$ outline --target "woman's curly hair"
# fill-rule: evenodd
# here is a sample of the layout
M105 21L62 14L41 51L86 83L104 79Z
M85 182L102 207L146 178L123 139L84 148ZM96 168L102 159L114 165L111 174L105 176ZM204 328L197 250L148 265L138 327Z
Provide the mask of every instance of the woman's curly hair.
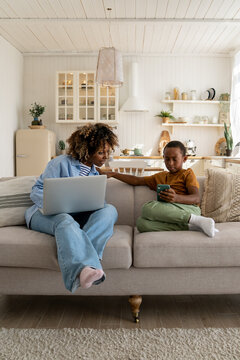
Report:
M105 124L101 123L94 124L87 124L82 127L77 129L67 140L69 147L66 153L81 162L85 162L86 161L101 148L108 144L113 151L114 147L118 145L118 138L114 133L111 127Z

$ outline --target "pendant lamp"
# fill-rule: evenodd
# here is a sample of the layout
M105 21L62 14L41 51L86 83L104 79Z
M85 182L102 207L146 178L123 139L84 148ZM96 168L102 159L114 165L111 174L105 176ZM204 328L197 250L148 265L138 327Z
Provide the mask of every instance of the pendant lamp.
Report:
M123 85L123 73L122 56L120 52L113 47L102 47L99 51L97 66L96 77L96 81L99 85L104 86L119 87Z
M123 85L123 73L122 56L120 52L113 47L104 47L99 50L97 65L96 76L96 83L100 85L100 86L104 86L119 87ZM111 35L110 32L110 21L109 23L109 46L110 44ZM111 8L107 8L108 13L110 18Z

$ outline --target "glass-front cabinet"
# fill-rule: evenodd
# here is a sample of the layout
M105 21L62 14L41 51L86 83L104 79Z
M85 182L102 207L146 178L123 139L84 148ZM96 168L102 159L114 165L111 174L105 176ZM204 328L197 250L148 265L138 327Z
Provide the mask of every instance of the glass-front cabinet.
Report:
M107 121L111 122L115 122L119 119L117 119L118 111L117 112L118 106L118 89L113 87L99 87L98 89L99 109L99 120L102 122Z
M74 74L72 73L59 73L58 76L57 98L57 120L62 122L63 121L73 121L74 115L74 109L75 105L74 100L74 85L75 87L74 78Z
M56 109L56 123L75 123L96 122L117 123L118 105L118 89L111 87L97 87L95 80L95 71L77 71L67 72L63 71L57 73Z

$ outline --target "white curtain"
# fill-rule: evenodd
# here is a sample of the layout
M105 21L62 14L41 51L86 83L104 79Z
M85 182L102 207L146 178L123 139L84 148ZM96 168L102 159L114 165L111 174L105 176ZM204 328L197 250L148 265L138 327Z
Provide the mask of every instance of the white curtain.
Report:
M233 138L233 147L238 143L240 142L240 50L234 57L234 61L232 75L232 88L231 95L230 114L230 119Z

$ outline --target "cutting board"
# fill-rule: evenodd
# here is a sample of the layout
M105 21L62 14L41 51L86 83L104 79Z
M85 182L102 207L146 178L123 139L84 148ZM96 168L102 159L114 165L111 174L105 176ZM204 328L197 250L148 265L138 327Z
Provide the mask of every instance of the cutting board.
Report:
M166 146L169 141L170 143L170 136L168 131L164 130L165 131L161 131L163 132L161 133L159 142L158 147L158 151L160 155L163 155L163 150L165 146Z

